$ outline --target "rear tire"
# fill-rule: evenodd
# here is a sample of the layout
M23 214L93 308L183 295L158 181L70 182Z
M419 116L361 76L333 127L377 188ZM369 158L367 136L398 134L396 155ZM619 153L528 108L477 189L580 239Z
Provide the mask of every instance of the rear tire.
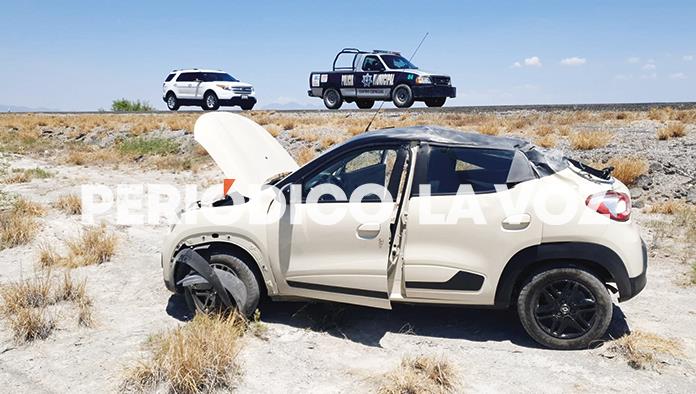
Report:
M375 101L374 100L364 99L358 99L357 101L356 99L356 103L359 109L371 109L374 105Z
M441 107L445 104L446 100L446 97L439 97L435 98L429 98L424 100L427 107Z
M220 106L219 100L217 96L214 92L210 91L204 94L203 101L201 106L203 110L208 111L212 111L217 110Z
M325 106L329 109L339 109L343 103L343 99L339 91L335 89L331 88L326 90L325 90L323 95L323 99Z
M399 108L408 108L412 106L414 102L413 94L411 88L407 85L398 85L393 91L392 96L392 100L395 106Z
M245 305L241 306L237 305L237 311L246 317L252 316L258 306L260 298L260 291L259 284L253 272L244 261L234 256L225 254L218 254L210 256L209 264L232 273L241 281L244 283L247 293L247 299ZM193 298L197 296L187 288L184 293L186 302L190 309L198 313L208 313L225 310L224 306L218 298L213 299L208 307L203 306L201 295L198 295L198 299Z
M593 275L581 269L573 268L557 268L541 272L532 276L521 290L517 302L517 309L520 321L527 332L534 340L544 346L558 350L584 349L604 335L611 321L613 304L611 297L603 282Z
M180 107L180 105L177 98L173 92L169 92L166 97L166 101L168 109L172 111L177 111Z

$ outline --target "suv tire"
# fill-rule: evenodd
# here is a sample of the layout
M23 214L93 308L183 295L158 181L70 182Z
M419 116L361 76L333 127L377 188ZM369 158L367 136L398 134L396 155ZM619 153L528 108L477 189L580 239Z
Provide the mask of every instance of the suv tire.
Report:
M254 106L254 104L252 103L242 103L244 104L240 104L241 109L244 110L252 110Z
M212 111L217 110L220 106L219 100L217 96L214 92L210 91L209 91L204 94L203 101L201 106L203 110L208 111Z
M392 100L395 106L399 108L408 108L412 106L414 102L413 94L411 88L407 85L400 85L393 89Z
M357 101L356 99L356 103L359 109L371 109L374 105L375 101L374 100L366 99L358 99Z
M258 306L260 298L260 291L259 284L253 272L244 261L234 256L226 254L214 254L209 259L209 263L216 268L222 269L232 273L243 283L247 292L247 299L244 306L237 305L238 312L246 317L252 316ZM189 308L197 313L209 313L223 308L220 300L214 300L211 310L205 310L201 308L201 302L194 301L194 295L191 290L186 289L184 293L186 302Z
M180 105L176 96L173 92L169 92L166 96L166 101L168 109L172 111L177 111L180 107Z
M323 95L323 99L325 106L329 109L339 109L343 103L343 99L339 91L335 89L331 88L326 90L325 90Z
M424 100L427 107L441 107L445 104L446 100L446 97L438 97L434 98L429 98Z
M586 348L604 335L611 321L613 304L610 294L604 285L598 278L586 271L576 268L556 268L537 273L530 277L520 292L517 302L517 310L521 323L529 335L537 342L550 348L565 350Z

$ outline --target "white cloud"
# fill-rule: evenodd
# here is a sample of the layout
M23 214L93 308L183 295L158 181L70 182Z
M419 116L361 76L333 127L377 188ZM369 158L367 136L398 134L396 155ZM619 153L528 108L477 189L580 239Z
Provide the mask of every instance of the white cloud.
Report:
M542 64L539 57L535 56L532 57L523 59L525 60L524 61L525 66L534 66L538 67L542 66Z
M512 68L531 67L541 67L542 65L540 58L536 56L531 56L533 57L525 58L522 62L518 61L514 62L510 67Z
M648 71L655 70L656 68L655 64L651 63L649 63L644 65L643 65L642 69L646 71Z
M639 63L640 62L640 58L638 57L629 57L628 59L627 57L627 62L633 64Z
M586 63L586 58L574 57L571 57L563 59L559 62L563 65L572 66L577 66L582 65Z
M686 61L690 61L694 60L694 56L692 55L685 55L684 57L683 55L683 60Z
M685 74L681 72L677 72L669 75L669 78L675 80L682 80L687 78Z

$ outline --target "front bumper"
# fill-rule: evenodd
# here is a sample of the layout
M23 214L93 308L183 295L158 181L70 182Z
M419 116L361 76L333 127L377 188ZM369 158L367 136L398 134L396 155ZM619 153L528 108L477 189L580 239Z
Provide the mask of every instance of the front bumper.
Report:
M456 88L451 86L433 85L416 85L412 87L412 91L415 99L436 98L443 97L447 97L452 98L456 97Z
M222 106L233 106L245 104L248 105L252 105L256 104L257 100L254 96L234 96L234 97L223 99L221 98L219 101Z

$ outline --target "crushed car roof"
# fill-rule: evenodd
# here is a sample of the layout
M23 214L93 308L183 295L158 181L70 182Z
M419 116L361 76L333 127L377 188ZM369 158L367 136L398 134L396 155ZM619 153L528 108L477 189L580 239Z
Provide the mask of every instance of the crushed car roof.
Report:
M366 132L348 141L347 143L364 145L363 144L391 141L420 141L433 143L459 145L472 146L486 148L513 149L524 149L530 146L529 142L518 138L493 136L471 132L466 132L435 126L414 126L410 127L385 129Z

